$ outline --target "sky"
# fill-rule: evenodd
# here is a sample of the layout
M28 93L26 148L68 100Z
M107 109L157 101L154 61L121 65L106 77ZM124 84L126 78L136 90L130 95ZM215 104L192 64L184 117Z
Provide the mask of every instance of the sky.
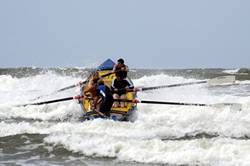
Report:
M250 0L0 0L0 68L9 67L88 67L93 67L110 58L115 61L119 58L124 58L127 65L131 68L207 68L235 68L246 67L250 68Z

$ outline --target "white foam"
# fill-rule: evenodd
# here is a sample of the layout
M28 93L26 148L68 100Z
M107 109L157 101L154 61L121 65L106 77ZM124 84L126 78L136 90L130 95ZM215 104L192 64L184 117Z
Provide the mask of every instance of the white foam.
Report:
M228 74L235 74L241 69L239 68L237 69L232 69L221 71Z
M20 78L14 78L8 75L4 75L0 76L0 104L7 104L5 103L13 104L13 103L17 104L19 102L23 102L20 104L23 104L29 100L41 95L48 94L57 90L79 82L79 78L72 77L68 76L59 76L53 73L53 72L49 72L45 74L28 77ZM53 95L52 94L51 98L55 97ZM58 94L62 96L63 93ZM70 94L68 92L64 94Z
M143 131L143 127L137 124L132 125L128 123L114 122L101 120L97 120L89 123L70 125L72 124L65 124L57 128L63 128L65 132L54 132L44 139L47 143L58 144L62 144L66 148L74 152L78 152L90 157L116 157L120 160L125 161L133 161L147 163L158 163L165 164L163 163L176 164L209 164L216 165L237 163L240 162L246 165L250 162L249 155L247 152L250 145L248 141L234 140L222 137L211 139L203 139L185 140L175 141L169 140L163 141L158 138L145 138L143 133L148 133L152 131L150 126L145 126Z

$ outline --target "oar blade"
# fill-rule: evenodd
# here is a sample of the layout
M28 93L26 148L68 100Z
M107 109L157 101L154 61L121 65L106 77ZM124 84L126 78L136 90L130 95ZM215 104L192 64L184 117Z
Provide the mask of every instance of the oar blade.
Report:
M213 86L219 85L234 84L236 80L234 75L229 75L231 76L222 76L211 79L207 81L208 85Z
M218 103L216 104L210 105L218 109L225 109L223 108L228 107L231 109L229 110L236 111L241 111L242 109L242 104L238 103Z

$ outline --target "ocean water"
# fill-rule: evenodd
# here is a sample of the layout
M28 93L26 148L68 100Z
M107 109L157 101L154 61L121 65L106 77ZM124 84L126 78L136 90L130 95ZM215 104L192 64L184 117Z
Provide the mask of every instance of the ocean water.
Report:
M87 78L93 69L77 68L54 68L50 69L32 68L10 68L8 69L0 69L0 165L83 165L104 166L116 165L120 166L131 165L138 166L147 165L250 165L250 78L249 69L200 69L166 70L132 69L129 74L136 87L145 87L199 81L225 75L236 75L236 84L230 85L211 86L207 84L203 84L161 89L142 92L138 92L138 98L142 100L168 101L179 102L212 104L217 103L239 103L243 105L241 111L228 107L207 107L168 105L139 104L135 122L120 122L109 120L99 119L82 122L78 119L82 114L79 104L75 101L70 101L38 106L17 107L16 105L27 103L74 96L79 94L79 87L58 93L51 93L59 89L76 83ZM37 100L33 99L39 96L44 96Z

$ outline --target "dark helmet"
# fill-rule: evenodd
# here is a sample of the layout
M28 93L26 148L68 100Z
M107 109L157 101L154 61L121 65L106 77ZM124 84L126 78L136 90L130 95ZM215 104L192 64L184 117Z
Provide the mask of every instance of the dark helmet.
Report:
M122 64L124 64L124 60L121 58L116 61Z

